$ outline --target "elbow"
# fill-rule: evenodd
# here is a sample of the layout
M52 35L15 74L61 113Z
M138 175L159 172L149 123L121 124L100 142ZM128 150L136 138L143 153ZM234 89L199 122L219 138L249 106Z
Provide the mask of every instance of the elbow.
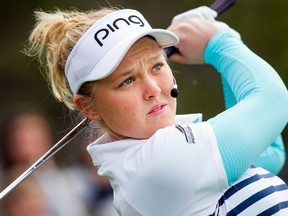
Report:
M275 109L274 112L277 117L283 121L285 127L288 121L288 92L286 87L285 86L277 89L275 87L275 90L271 96L272 99L273 97L271 104L274 108Z
M278 100L280 104L279 106L281 106L283 111L284 111L287 117L287 122L288 120L288 92L286 86L278 96Z

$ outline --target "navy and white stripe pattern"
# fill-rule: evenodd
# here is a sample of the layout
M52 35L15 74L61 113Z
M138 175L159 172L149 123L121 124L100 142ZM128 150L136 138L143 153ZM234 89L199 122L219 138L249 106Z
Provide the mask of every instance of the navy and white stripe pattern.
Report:
M216 216L256 216L254 215L263 216L279 215L288 216L288 188L286 184L280 178L269 172L259 167L251 167L246 174L245 174L234 184L227 190L218 202L215 212L211 215Z

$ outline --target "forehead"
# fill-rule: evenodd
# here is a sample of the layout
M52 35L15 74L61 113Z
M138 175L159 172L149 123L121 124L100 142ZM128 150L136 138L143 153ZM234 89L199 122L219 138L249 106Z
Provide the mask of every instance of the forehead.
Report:
M130 48L126 54L121 62L119 66L121 65L121 63L127 61L132 60L134 61L138 59L139 60L149 58L147 59L152 58L158 56L163 53L161 48L160 48L158 44L154 38L149 36L144 36L135 42Z

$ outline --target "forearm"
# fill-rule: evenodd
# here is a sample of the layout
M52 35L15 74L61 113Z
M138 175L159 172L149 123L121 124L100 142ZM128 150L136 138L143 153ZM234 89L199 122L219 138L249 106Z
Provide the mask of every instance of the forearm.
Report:
M276 138L280 134L287 122L288 116L288 97L287 90L280 78L271 66L248 49L241 41L221 32L219 32L211 39L206 48L205 53L205 62L214 66L227 82L231 90L235 96L236 105L211 119L209 121L214 129L229 183L237 179L260 155Z
M256 165L261 167L271 172L276 175L280 172L284 165L285 161L286 153L285 148L282 137L283 136L279 135L276 140L274 140L270 146L258 157L255 163ZM224 98L225 104L225 108L228 109L232 107L237 104L237 102L235 96L228 83L226 79L222 76L222 83Z

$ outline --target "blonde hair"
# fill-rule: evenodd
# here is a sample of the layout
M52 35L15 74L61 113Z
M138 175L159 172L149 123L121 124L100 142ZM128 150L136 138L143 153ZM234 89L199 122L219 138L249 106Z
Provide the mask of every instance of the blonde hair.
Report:
M87 30L91 26L98 20L104 16L118 9L116 8L101 8L103 9L83 12L77 10L65 11L61 11L58 9L52 12L35 11L35 17L36 23L34 28L29 37L28 45L24 51L25 54L32 57L38 57L41 66L45 69L44 74L47 78L52 92L57 99L62 102L71 110L75 110L75 106L73 100L73 94L70 89L69 85L64 72L66 62L69 55L76 43Z

